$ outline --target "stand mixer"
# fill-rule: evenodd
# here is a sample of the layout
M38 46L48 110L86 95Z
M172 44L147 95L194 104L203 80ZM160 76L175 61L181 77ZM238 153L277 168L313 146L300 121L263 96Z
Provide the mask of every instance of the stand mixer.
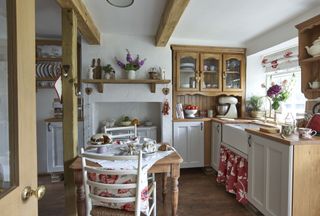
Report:
M219 98L219 105L217 106L217 110L219 114L215 117L222 118L237 118L238 116L236 105L238 103L238 99L234 97L230 96L223 96Z

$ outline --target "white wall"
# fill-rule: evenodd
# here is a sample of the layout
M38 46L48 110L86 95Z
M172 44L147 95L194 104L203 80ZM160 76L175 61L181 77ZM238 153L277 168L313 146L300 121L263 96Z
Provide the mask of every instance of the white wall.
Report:
M261 35L258 36L253 39L248 41L244 44L247 49L247 54L250 55L254 54L258 52L269 48L287 41L297 37L298 35L298 30L294 26L298 24L317 15L319 15L320 7L318 7L311 10L309 11L300 16L293 19L286 23L282 24L277 27L270 30ZM272 17L269 18L272 19Z
M114 60L115 56L124 61L126 53L125 49L129 49L132 54L139 54L141 58L147 58L145 64L137 73L137 78L141 78L143 79L147 77L147 72L150 67L159 66L166 69L166 78L170 80L172 76L171 55L171 50L169 46L163 48L155 47L153 37L141 37L133 36L101 34L101 46L89 45L84 42L82 44L82 66L83 78L87 77L88 68L91 63L92 58L101 58L102 63L103 65L110 64L116 69L116 78L125 78L125 74L116 64ZM97 93L97 92L94 86L84 84L83 87L91 86L95 89L89 97L84 93L85 100L84 104L85 130L85 139L88 139L92 134L96 132L95 127L96 124L94 119L99 119L103 120L103 117L96 116L97 112L96 105L100 102L163 102L165 98L161 90L166 85L157 85L155 94L150 92L150 86L145 84L116 84L104 85L104 94ZM162 132L161 141L172 143L172 118L171 109L169 115L163 117L160 108L153 113L154 116L161 116L161 130ZM167 96L170 106L172 106L172 83L168 84L171 93Z

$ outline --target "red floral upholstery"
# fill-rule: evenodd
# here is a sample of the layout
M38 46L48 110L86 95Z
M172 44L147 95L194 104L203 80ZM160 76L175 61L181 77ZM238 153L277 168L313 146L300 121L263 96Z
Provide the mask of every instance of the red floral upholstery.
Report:
M248 167L248 163L246 159L233 152L227 148L221 145L220 152L220 160L218 172L217 183L224 183L226 187L227 192L235 194L237 199L240 203L245 204L248 202L247 197L247 185Z
M136 183L136 175L111 175L99 174L92 172L88 172L88 180L101 183L112 184L125 184ZM135 196L136 192L136 189L102 189L95 187L90 187L91 192L96 195L104 197L126 197ZM93 200L93 206L102 206L110 208L119 209L129 211L135 211L135 203L110 203L100 202ZM145 172L141 186L144 188L141 192L141 212L146 213L149 208L149 203L148 198L149 200L148 191L147 175Z

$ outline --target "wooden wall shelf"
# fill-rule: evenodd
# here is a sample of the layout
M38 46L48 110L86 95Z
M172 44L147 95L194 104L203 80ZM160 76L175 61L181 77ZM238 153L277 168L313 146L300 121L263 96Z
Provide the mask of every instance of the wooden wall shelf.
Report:
M50 77L38 77L37 76L36 81L55 81L59 78L58 77L54 78Z
M93 79L94 80L88 79L84 79L86 80L82 80L82 83L95 84L99 93L103 93L103 85L106 84L149 84L150 86L150 91L153 93L157 92L156 91L156 85L159 84L169 84L170 82L170 80L162 80L144 79L138 79L134 80L122 79L109 80Z
M300 63L309 63L313 62L320 61L320 56L316 56L318 57L312 57L305 59L301 60Z
M55 62L62 62L62 58L60 57L46 57L48 58L42 57L38 57L37 56L36 61L41 61L48 62L46 61Z
M320 56L315 57L311 57L308 53L305 47L308 46L312 46L313 42L319 38L320 32L320 15L318 15L295 26L299 31L299 61L301 69L301 90L304 94L307 99L314 99L320 97L320 89L310 89L308 83L316 80L320 80Z

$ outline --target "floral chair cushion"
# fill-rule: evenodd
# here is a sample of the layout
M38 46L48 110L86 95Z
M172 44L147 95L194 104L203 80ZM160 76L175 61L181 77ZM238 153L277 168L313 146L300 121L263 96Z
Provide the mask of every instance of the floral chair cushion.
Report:
M136 183L136 175L109 175L94 173L90 172L92 173L88 173L88 180L101 183L112 184L123 184ZM98 196L107 197L136 197L136 189L103 189L95 187L90 187L91 193ZM147 177L147 173L144 173L142 177L141 188L143 188L141 195L141 200L140 204L142 213L147 213L149 209L148 184ZM129 211L135 211L135 203L111 203L101 202L96 200L92 200L92 206L102 206L110 208L119 209Z

